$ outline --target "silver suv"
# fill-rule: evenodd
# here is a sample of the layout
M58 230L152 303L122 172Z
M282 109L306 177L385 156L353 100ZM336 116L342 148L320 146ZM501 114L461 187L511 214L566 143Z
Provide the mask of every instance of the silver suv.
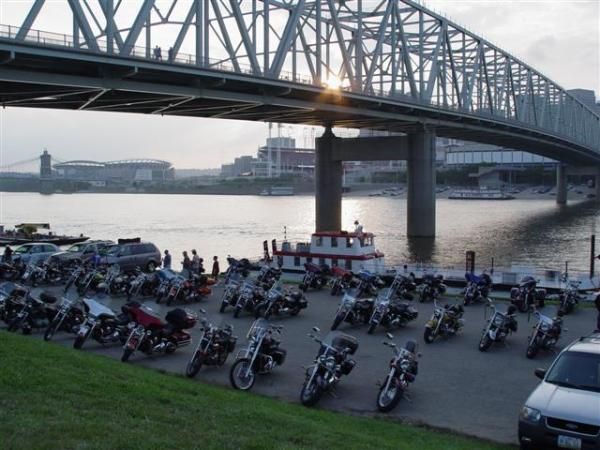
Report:
M122 270L127 271L138 268L151 272L156 268L160 266L161 260L161 254L159 250L153 243L145 242L141 242L137 240L119 240L119 244L109 247L106 252L106 256L101 257L103 262L109 265L118 264Z
M522 449L578 449L585 450L600 449L600 332L581 338L572 343L561 352L548 370L536 369L535 373L542 381L529 397L521 411L519 421L519 441Z

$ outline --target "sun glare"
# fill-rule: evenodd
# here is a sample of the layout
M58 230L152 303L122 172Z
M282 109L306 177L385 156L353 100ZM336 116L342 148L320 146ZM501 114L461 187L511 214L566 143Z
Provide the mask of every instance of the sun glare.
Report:
M326 80L324 84L327 89L337 90L341 89L342 85L342 80L335 76L331 76Z

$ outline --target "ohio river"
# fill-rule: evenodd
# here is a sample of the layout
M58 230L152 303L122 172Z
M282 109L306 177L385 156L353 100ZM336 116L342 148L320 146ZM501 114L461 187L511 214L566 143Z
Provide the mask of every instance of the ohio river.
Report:
M310 196L277 197L200 195L104 194L64 194L44 195L28 193L0 193L0 222L9 228L20 222L49 222L55 232L78 235L82 233L96 239L116 239L120 237L138 237L155 243L161 250L169 249L174 256L174 268L178 265L182 250L197 249L208 267L213 255L220 256L222 269L228 254L238 257L256 257L262 253L262 241L283 240L285 226L288 239L306 242L314 228L314 198ZM558 207L553 200L471 201L437 199L437 235L435 239L406 239L406 199L359 196L343 198L343 225L349 229L356 218L364 225L364 229L376 234L376 246L386 254L386 264L393 265L418 262L440 266L464 267L465 250L475 250L478 269L489 267L493 257L496 268L516 264L563 271L566 260L570 269L589 270L590 235L596 233L600 208L596 202L571 202L567 207Z

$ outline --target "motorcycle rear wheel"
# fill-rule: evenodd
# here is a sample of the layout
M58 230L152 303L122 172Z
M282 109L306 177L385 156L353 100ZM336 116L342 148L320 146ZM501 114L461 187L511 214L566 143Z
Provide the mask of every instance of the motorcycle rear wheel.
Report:
M323 392L319 385L315 380L308 387L307 382L304 383L300 394L300 400L303 405L308 407L313 406L319 401L321 397Z
M386 389L386 385L388 380L386 378L379 391L377 399L377 407L379 411L384 412L388 412L394 409L397 405L402 397L403 391L397 384L397 380L393 379L390 383L389 389Z
M186 369L186 376L192 378L198 373L203 363L203 359L202 355L196 353L188 363Z
M232 386L236 389L241 390L249 390L253 387L256 377L254 370L250 367L251 361L249 358L241 358L235 362L230 371L230 382ZM242 375L245 370L249 370L246 377Z

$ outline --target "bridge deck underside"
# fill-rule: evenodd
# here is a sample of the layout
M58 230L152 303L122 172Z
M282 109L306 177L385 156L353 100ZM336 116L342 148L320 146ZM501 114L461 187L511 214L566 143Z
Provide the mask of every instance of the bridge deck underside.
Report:
M375 129L409 133L427 126L434 127L438 136L488 143L527 151L572 164L600 164L600 156L582 146L548 134L542 130L526 129L517 124L452 110L447 110L415 104L408 98L383 98L325 89L321 87L239 74L155 62L151 62L68 51L31 48L25 45L18 47L0 42L0 103L4 106L169 115L319 125L330 123L338 127Z

